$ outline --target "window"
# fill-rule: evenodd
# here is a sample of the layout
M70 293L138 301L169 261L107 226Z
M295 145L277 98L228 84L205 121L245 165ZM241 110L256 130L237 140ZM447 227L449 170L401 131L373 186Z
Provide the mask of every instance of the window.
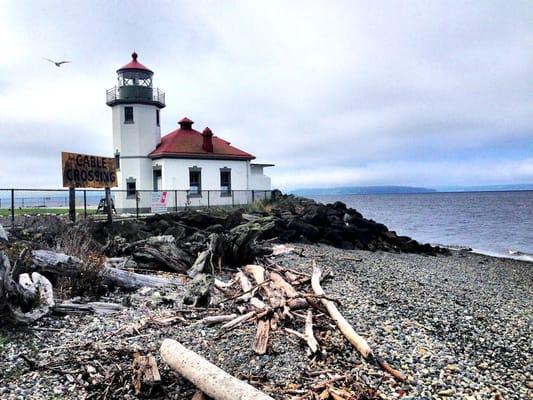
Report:
M189 169L190 189L190 195L197 196L201 196L201 169L199 168L194 167Z
M120 154L117 149L117 151L115 153L115 165L117 170L120 170Z
M221 168L220 171L220 184L221 196L227 196L231 195L231 169L225 168Z
M162 172L161 167L157 166L153 168L153 189L154 191L158 191L162 189Z
M130 124L134 123L133 107L129 106L126 106L124 109L125 114L124 115L124 123L130 123Z
M135 179L131 178L128 178L127 181L127 187L126 185L127 193L127 198L135 198L136 194L136 183Z
M160 110L156 110L156 122L157 126L160 126Z

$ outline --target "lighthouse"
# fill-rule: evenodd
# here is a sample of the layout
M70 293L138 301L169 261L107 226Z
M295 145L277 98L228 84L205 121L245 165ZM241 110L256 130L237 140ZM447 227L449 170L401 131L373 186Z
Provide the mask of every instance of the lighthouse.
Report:
M117 167L117 177L119 189L115 194L116 209L125 212L153 212L161 209L159 202L165 202L166 209L176 210L181 207L226 206L248 203L260 198L266 198L270 192L270 178L263 173L263 168L273 165L253 163L255 156L234 146L207 127L197 130L193 127L194 121L186 117L178 117L178 127L162 137L160 126L160 112L165 106L165 94L153 86L153 71L138 61L138 55L134 51L130 62L117 70L118 84L107 91L106 103L112 110L113 149Z
M128 199L134 199L136 190L157 190L157 181L161 179L159 170L153 170L152 161L148 156L161 142L160 118L160 112L165 106L165 96L163 91L153 87L153 72L138 61L138 54L133 51L131 61L116 71L118 81L116 86L107 90L106 103L112 110L113 147L118 173L119 189L127 192L124 199L116 199L121 203ZM135 207L134 201L129 201L130 205L125 208Z

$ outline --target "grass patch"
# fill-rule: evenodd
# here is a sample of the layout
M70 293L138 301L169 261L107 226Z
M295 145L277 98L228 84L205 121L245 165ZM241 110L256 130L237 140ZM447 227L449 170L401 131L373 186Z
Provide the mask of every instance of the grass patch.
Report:
M254 202L246 205L244 207L245 212L250 213L257 212L261 213L266 212L270 212L272 208L271 202L268 200L258 200Z
M69 208L46 208L29 208L15 209L15 216L28 215L65 215L69 213ZM0 217L11 217L11 209L0 209ZM91 215L96 213L96 209L87 209L87 214ZM83 208L77 208L76 213L81 216L84 212Z

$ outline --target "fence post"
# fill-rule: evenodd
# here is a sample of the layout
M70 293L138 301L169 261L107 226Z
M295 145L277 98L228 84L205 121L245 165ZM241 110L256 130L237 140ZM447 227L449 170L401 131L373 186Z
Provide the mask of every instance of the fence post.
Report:
M69 191L69 215L71 222L75 222L76 217L75 200L75 188L70 186Z
M86 195L86 191L84 188L83 192L84 206L84 218L87 218L87 202Z
M138 220L139 216L139 193L136 189L135 193L136 205L136 217Z
M208 190L207 193L207 202L208 200L207 204L207 207L210 208L210 190Z
M232 203L232 207L235 207L234 198L234 190L231 190Z
M13 228L15 224L15 219L14 202L14 196L15 190L13 189L11 189L11 223Z
M178 212L178 192L177 190L174 191L175 193L174 192L175 196L175 202L176 212Z
M255 201L255 194L254 190L250 191L252 192L252 203L256 202Z

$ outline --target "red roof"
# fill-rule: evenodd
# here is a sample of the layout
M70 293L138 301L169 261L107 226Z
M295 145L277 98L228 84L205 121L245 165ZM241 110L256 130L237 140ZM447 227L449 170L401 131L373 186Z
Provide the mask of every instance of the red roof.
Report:
M132 60L127 64L117 70L117 72L123 70L131 69L142 70L147 71L152 73L152 71L148 68L142 64L137 61L138 56L136 52L133 52L131 56L132 56Z
M255 159L255 156L230 145L230 143L216 136L212 136L213 152L208 152L203 149L203 137L201 133L184 125L161 138L161 142L154 151L148 155L152 158L163 158L168 157L173 158L202 158L225 159L250 160ZM184 119L179 122L193 122L187 118Z

